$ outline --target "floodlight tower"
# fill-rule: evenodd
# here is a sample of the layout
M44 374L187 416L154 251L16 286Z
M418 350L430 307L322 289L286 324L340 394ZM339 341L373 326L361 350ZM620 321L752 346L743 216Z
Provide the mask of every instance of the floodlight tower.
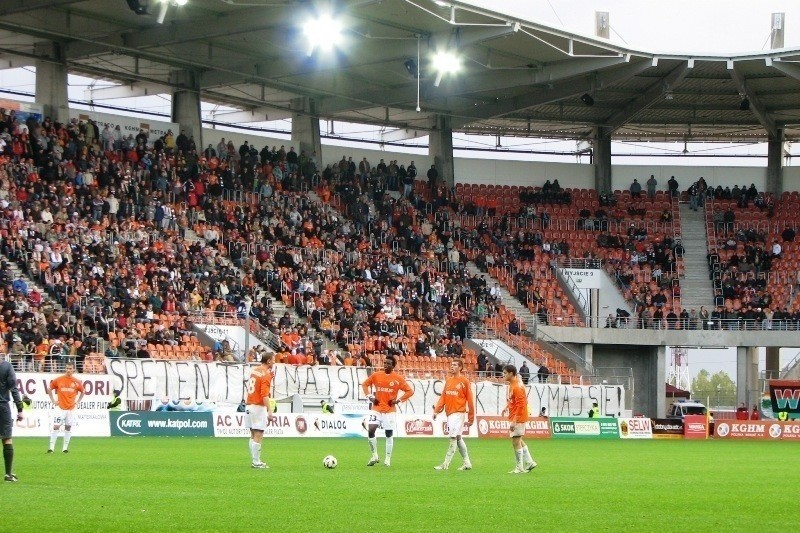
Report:
M691 385L688 362L688 348L684 347L672 347L671 364L668 380L668 383L679 389L688 391Z

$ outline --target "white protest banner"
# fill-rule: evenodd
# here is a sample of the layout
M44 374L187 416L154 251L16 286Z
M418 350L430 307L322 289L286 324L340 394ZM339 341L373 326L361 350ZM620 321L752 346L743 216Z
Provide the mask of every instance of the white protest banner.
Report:
M108 360L106 364L112 387L123 389L123 397L129 400L155 400L167 397L173 400L190 400L237 404L244 398L244 384L249 377L250 369L248 365L185 361L125 360ZM352 406L360 403L367 405L359 384L369 375L364 367L295 366L279 364L274 366L273 395L278 400L297 394L304 397L329 398ZM532 415L538 414L543 406L551 416L585 416L594 402L598 402L602 416L617 416L624 408L624 390L621 386L593 385L588 386L572 385L536 384L527 386L529 408ZM398 407L401 414L431 414L444 386L444 380L431 380L409 379L408 382L415 392L412 398ZM491 382L473 383L477 415L498 415L506 405L507 385Z

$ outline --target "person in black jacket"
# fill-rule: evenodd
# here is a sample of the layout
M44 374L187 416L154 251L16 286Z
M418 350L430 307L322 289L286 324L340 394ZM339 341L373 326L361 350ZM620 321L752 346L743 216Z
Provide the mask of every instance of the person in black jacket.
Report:
M5 469L4 481L9 482L17 482L18 478L13 472L13 465L14 451L12 441L12 434L13 422L10 409L9 400L13 400L17 410L16 420L21 421L23 417L23 412L24 406L19 392L17 388L17 382L16 375L12 366L9 362L3 360L0 364L0 438L3 444L3 454Z

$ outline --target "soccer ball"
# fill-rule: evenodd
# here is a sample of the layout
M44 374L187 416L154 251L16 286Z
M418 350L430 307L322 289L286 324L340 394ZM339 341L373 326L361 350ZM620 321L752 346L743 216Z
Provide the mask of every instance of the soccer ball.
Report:
M336 468L338 463L336 458L332 455L327 455L323 460L323 466L328 469L332 469Z

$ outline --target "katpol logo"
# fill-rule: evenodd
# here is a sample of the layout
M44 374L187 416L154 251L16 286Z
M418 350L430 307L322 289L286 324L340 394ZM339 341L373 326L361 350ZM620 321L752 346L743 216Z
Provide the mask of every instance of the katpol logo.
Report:
M117 428L121 433L132 436L139 435L141 432L142 422L139 414L132 412L121 415L117 420Z

